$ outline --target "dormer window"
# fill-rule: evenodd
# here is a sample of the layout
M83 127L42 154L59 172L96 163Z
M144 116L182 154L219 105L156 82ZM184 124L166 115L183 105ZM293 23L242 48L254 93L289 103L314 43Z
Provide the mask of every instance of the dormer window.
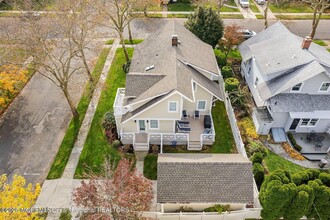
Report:
M260 78L256 77L254 85L257 86L259 79Z
M296 85L292 87L291 91L293 92L297 92L301 91L301 90L303 83L300 83L296 84Z
M330 87L330 82L323 82L319 90L319 92L328 92Z

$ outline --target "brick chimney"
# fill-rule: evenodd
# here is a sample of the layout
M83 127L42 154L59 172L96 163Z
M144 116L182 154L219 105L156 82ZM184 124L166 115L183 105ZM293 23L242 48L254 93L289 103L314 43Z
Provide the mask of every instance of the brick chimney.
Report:
M308 36L307 36L303 39L302 46L301 45L302 49L309 49L310 43L311 45L312 39Z
M176 35L172 35L172 46L178 46L178 36Z

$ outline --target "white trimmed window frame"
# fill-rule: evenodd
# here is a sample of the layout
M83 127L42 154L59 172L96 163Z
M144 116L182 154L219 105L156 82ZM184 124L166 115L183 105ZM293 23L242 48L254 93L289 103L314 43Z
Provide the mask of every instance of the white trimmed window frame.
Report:
M317 123L318 125L319 119L317 118L311 118L311 119L308 124L309 127L316 127ZM315 120L314 124L315 125L311 124L314 119L314 122Z
M311 120L310 118L302 118L301 120L300 127L308 127L309 124ZM307 124L302 124L305 123Z
M302 83L299 83L293 86L290 91L291 92L295 93L295 92L299 93L297 92L301 92L302 88L303 88L304 82L300 82ZM301 84L299 88L299 90L293 90L294 87L300 84Z
M197 100L196 109L197 110L202 111L206 111L207 104L207 100ZM199 103L201 102L205 102L205 104L204 109L200 109L199 107Z
M169 101L168 104L168 112L171 113L177 113L178 111L178 101ZM175 103L176 109L175 111L171 110L171 104L172 104Z
M152 130L159 130L159 126L160 128L159 124L159 120L156 120L152 119L154 120L149 120L149 129ZM156 121L157 123L157 127L155 128L156 127L152 127L152 121Z
M328 86L327 90L322 90L320 89L324 86L322 85L328 83L326 84L330 84L330 83L330 81L324 81L326 82L322 82L320 87L318 91L319 92L323 92L321 93L325 92L329 92L330 88L330 85Z

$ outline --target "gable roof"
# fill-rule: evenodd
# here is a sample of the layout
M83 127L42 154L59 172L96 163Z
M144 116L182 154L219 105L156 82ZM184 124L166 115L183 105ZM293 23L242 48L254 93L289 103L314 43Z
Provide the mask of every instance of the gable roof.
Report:
M261 98L264 100L266 100L274 96L291 88L292 88L292 86L314 77L315 76L326 71L325 70L317 61L312 61L311 63L307 64L302 67L287 74L283 76L267 82L262 83L256 86Z
M158 156L157 173L157 202L162 203L249 203L253 203L253 184L252 163L240 154L161 154Z
M206 72L219 75L219 71L212 47L202 41L176 21L170 21L140 44L136 45L130 68L130 72L127 76L126 83L126 88L130 92L125 96L134 95L137 97L128 99L126 104L132 104L149 99L151 97L156 97L173 90L177 91L188 99L193 100L193 96L191 80L198 81L203 87L208 88L211 93L220 99L223 99L219 84L212 81L205 76ZM179 46L172 46L172 35L178 35L179 42ZM150 80L142 89L137 85L132 85L137 81L140 85L145 80ZM155 67L148 70L145 69L151 66ZM205 70L205 71L198 71L198 68ZM151 79L154 75L158 79ZM147 77L142 75L149 75Z
M305 81L321 73L326 73L330 78L330 53L323 47L312 42L309 49L302 49L301 45L304 39L293 34L279 21L238 46L242 56L244 62L253 59L266 82L257 85L257 90L262 100L266 100L288 89L297 84ZM274 78L267 76L275 73L281 73Z

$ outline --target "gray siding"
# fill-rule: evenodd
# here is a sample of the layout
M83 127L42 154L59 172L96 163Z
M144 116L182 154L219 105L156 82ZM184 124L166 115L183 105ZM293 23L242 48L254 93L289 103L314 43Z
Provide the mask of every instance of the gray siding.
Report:
M272 114L274 121L272 127L285 127L286 124L288 119L289 119L289 113L285 112L284 113L280 113L276 112L277 113L272 113Z

